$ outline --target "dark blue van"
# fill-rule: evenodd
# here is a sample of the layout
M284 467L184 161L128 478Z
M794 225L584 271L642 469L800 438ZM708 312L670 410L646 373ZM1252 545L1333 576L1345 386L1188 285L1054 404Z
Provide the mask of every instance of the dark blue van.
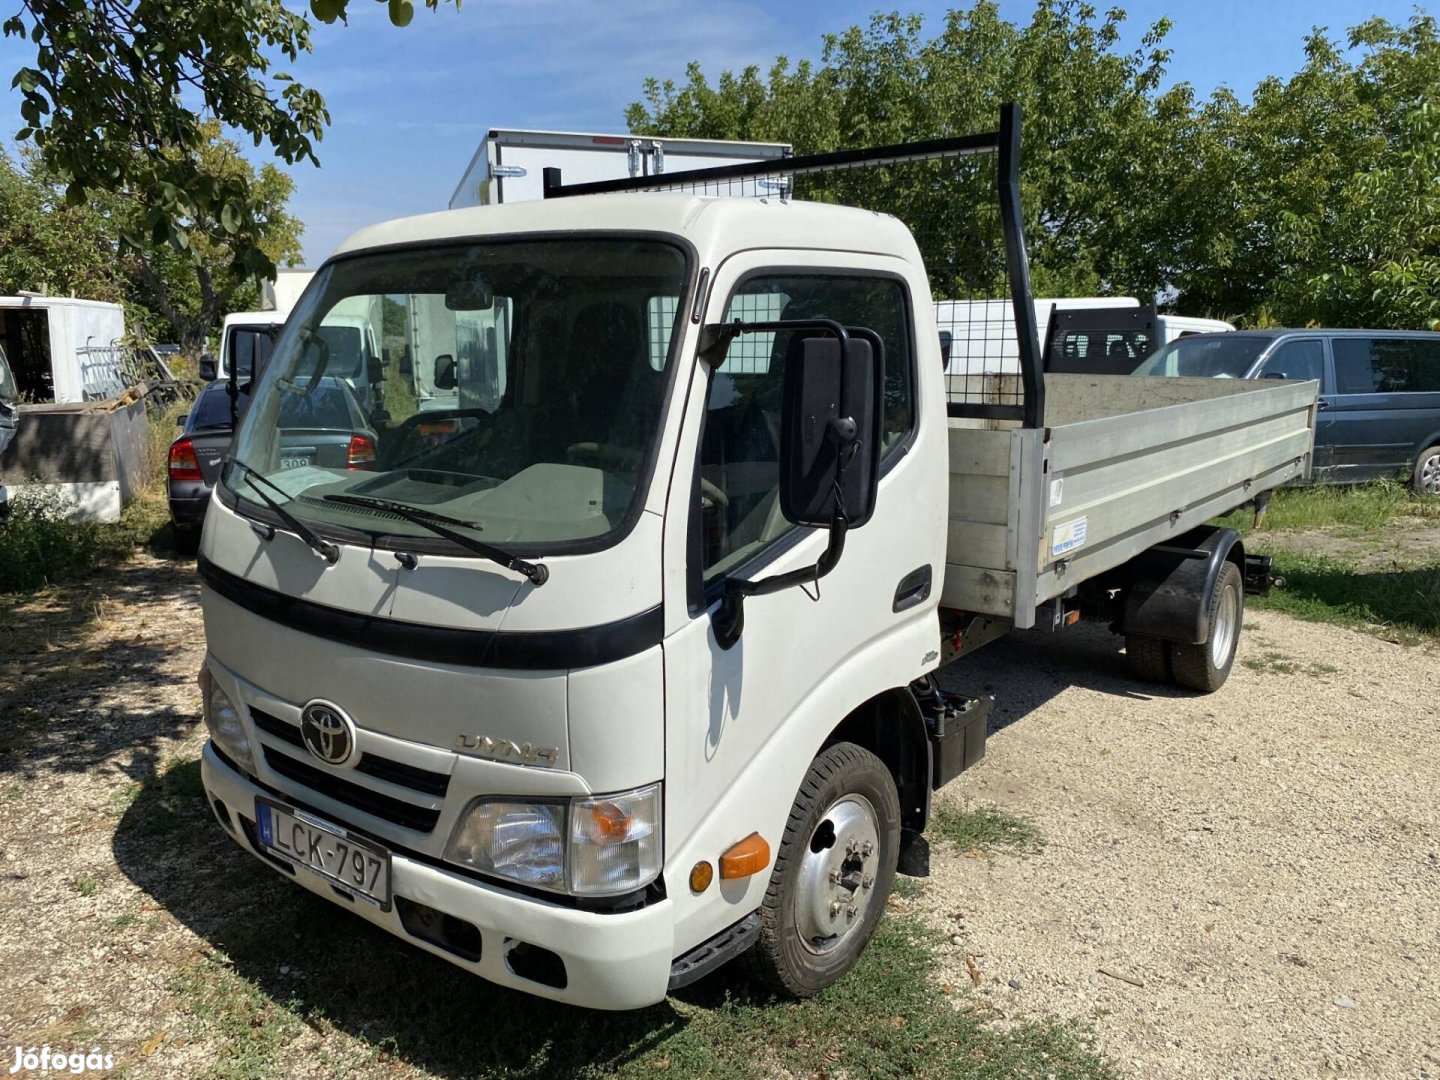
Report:
M1420 494L1440 495L1440 333L1330 329L1245 331L1188 336L1171 342L1145 361L1134 374L1236 378L1283 378L1320 381L1313 473L1315 482L1352 483L1404 474Z

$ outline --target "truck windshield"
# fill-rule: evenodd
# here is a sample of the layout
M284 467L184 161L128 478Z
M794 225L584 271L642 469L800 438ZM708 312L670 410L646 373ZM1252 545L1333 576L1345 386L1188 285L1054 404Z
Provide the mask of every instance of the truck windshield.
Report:
M1211 378L1243 378L1270 342L1271 338L1225 333L1213 335L1193 335L1170 342L1142 363L1134 370L1134 375L1177 376Z
M290 318L254 391L237 439L235 456L289 494L285 509L323 532L327 525L392 538L422 538L461 555L463 549L389 511L326 499L327 495L363 496L477 524L474 539L516 550L560 551L579 543L596 543L628 519L653 457L674 351L676 305L683 291L688 264L679 247L662 241L615 237L497 240L389 250L342 259L324 269ZM331 383L344 383L358 404L348 464L305 452L294 422L296 401ZM243 504L261 506L236 471L224 483Z

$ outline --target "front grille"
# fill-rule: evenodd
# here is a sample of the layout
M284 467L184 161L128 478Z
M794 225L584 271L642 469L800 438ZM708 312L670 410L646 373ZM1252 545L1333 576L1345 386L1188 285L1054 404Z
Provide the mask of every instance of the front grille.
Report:
M295 746L303 748L304 744L298 727L252 706L250 710L252 721L256 727L265 732Z
M365 813L405 828L427 833L433 830L439 817L439 810L414 805L342 779L292 758L282 751L265 746L264 754L267 765L277 774Z
M449 775L366 753L354 767L356 771L427 795L443 797L448 792ZM304 744L298 727L252 706L250 710L252 719L257 728L294 746L303 748Z

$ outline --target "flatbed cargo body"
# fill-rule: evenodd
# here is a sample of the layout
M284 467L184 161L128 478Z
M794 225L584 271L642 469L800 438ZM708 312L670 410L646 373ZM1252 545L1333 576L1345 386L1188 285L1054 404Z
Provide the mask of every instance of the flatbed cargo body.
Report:
M1315 383L1051 374L1045 378L1048 428L986 427L984 420L949 420L949 517L942 607L1006 619L1023 628L1033 625L1036 606L1284 483L1309 476L1317 387Z

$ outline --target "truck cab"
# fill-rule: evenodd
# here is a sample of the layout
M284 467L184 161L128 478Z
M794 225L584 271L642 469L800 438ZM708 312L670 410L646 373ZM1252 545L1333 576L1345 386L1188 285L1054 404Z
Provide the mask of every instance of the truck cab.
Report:
M915 574L944 562L944 503L856 528L825 580L748 600L748 624L737 642L716 638L725 583L814 566L830 543L827 530L792 524L780 503L781 405L795 331L770 331L707 344L701 331L757 308L873 328L885 345L877 481L880 504L897 508L945 485L945 407L938 351L925 272L910 234L893 218L834 207L674 196L612 197L434 214L357 233L320 272L292 315L259 382L205 524L200 560L208 651L203 678L214 737L204 753L205 783L222 825L269 860L307 819L339 826L356 852L384 851L384 864L287 870L304 886L495 981L594 1007L637 1007L665 996L676 960L729 931L748 942L755 921L801 780L827 744L869 754L871 796L849 803L806 914L814 970L846 967L879 915L903 836L922 829L931 784L925 730L907 687L936 664L935 594ZM456 410L444 435L422 433L437 414L419 411L382 436L375 472L347 476L319 468L281 469L280 402L323 373L325 316L384 281L384 289L467 312L504 303L512 311L505 398L493 409ZM455 535L544 571L543 579L466 548ZM330 553L314 551L276 509L297 517Z

